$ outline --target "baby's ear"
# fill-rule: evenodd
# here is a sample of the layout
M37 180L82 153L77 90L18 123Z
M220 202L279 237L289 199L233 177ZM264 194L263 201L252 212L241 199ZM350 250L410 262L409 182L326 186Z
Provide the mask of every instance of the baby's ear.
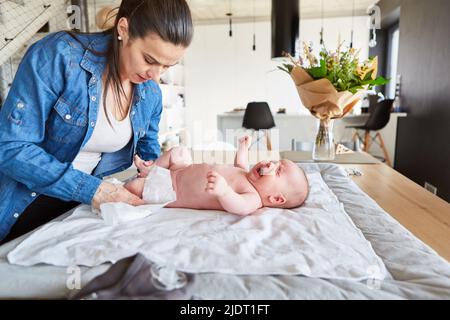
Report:
M272 195L268 197L268 200L271 205L275 205L277 206L285 204L287 201L287 199L283 196L285 195L280 194L275 196Z

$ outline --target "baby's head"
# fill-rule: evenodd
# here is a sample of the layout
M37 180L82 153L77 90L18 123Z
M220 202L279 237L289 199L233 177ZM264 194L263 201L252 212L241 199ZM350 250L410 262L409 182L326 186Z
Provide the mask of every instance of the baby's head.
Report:
M274 207L291 209L301 206L307 198L309 188L307 179L304 171L291 161L287 160L282 160L278 161L263 161L255 165L247 175L248 179L258 192L262 200L264 206L269 207Z

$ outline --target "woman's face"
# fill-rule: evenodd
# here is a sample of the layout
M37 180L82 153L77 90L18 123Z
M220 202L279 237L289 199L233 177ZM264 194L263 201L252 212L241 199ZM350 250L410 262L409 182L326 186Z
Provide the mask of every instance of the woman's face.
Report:
M169 42L163 41L156 33L151 33L143 38L137 38L130 40L128 33L128 23L126 17L119 20L118 28L119 34L122 38L121 44L120 61L120 68L122 81L128 80L133 83L137 84L152 80L159 83L161 74L165 72L168 68L177 64L183 56L186 48L182 46L177 46Z

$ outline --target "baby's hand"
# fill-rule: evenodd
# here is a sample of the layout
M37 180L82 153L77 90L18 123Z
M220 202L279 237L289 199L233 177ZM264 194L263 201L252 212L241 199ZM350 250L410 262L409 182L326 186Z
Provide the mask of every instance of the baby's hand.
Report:
M252 137L250 136L245 136L239 139L239 145L246 148L247 149L249 149L251 145L252 139Z
M215 196L220 197L224 196L228 191L229 190L229 186L225 178L218 173L214 171L210 171L207 175L207 184L205 190L208 193Z
M154 164L154 161L146 161L142 160L137 154L134 157L134 163L137 168L138 168L139 172L138 177L143 178L147 177L150 171Z

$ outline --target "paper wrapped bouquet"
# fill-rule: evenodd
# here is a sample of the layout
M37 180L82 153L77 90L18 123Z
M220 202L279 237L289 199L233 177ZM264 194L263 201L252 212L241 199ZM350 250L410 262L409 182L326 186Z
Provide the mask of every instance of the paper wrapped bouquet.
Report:
M305 45L305 60L301 58L297 61L290 57L292 64L284 64L280 69L287 72L292 78L296 86L298 93L303 104L311 113L315 117L322 120L343 118L360 101L360 97L362 92L376 85L384 85L389 81L381 77L377 77L377 58L370 58L362 63L359 62L358 55L359 53L352 49L342 53L339 46L337 52L330 52L323 48L320 54L320 61L313 55L310 47ZM306 60L309 62L308 66L302 61Z
M309 109L312 115L319 119L334 119L341 118L350 111L360 100L360 98L348 91L338 92L328 79L314 80L303 68L295 66L291 74L298 91L301 100L304 106Z

